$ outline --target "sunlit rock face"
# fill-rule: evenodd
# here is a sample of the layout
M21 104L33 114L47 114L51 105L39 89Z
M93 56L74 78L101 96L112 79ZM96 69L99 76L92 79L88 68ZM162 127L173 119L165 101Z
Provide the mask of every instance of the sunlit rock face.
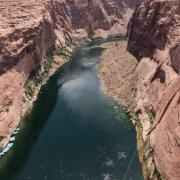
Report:
M1 0L0 5L0 92L1 90L0 97L0 147L3 148L7 143L14 129L18 124L27 100L24 94L24 87L29 77L41 68L42 60L45 56L57 46L63 46L75 39L86 37L89 34L95 33L98 35L104 36L109 34L122 33L126 33L126 26L138 0L92 0L90 1L78 0Z
M180 42L180 7L179 0L149 0L137 7L133 16L129 24L128 33L129 40L128 45L128 50L139 60L139 64L137 68L137 72L139 75L139 83L138 83L136 99L137 103L137 109L140 113L141 122L143 127L143 137L145 141L150 136L150 143L154 152L153 154L157 168L164 179L172 179L176 180L180 179L180 103L180 50L179 46ZM148 169L152 169L150 165Z

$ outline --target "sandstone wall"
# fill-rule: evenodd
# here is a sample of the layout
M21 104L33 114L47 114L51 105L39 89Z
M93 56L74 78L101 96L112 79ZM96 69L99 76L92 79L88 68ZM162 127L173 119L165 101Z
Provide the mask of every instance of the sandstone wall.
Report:
M143 129L143 139L146 144L149 140L156 166L163 179L171 180L176 180L180 179L180 0L149 0L137 7L129 24L128 35L129 39L128 46L128 50L139 60L139 64L136 70L138 74L139 80L137 86L136 100L137 104L137 112L139 115ZM153 159L147 157L148 167L151 173L153 169L152 165Z

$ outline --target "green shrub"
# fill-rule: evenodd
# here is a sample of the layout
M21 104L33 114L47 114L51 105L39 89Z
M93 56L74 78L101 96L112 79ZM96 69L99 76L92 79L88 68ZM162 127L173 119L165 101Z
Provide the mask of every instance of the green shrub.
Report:
M155 118L155 113L149 110L149 106L147 105L144 106L145 111L149 118L149 120L152 124Z
M66 49L68 48L60 48L56 50L55 54L58 56L70 57L69 56L70 52Z
M25 89L26 94L30 97L34 97L33 96L35 92L33 85L30 83L28 83L26 87L26 91Z

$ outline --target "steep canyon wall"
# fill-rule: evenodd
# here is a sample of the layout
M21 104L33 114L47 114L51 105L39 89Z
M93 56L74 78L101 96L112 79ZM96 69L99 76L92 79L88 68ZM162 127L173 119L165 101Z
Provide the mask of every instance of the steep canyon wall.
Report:
M137 105L136 110L139 115L143 130L142 137L146 145L149 141L152 148L151 152L149 151L146 156L148 164L149 171L153 170L152 163L153 160L150 154L152 154L157 168L163 179L172 180L176 180L180 179L180 0L149 0L137 7L129 24L128 33L129 42L128 43L128 50L138 59L139 63L136 71L138 74L138 79L136 97L136 101Z

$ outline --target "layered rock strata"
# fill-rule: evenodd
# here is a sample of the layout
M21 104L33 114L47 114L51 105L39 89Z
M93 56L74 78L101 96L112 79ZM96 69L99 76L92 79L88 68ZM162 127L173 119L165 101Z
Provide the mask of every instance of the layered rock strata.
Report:
M149 144L149 150L151 147L151 151L146 151L145 155L145 159L148 165L149 173L150 171L149 177L153 178L153 174L155 170L153 164L153 160L163 180L164 179L180 180L180 0L149 0L137 7L129 24L128 33L129 42L128 43L128 51L134 55L138 59L139 63L136 70L138 77L136 100L137 105L136 110L139 115L143 130L142 137L145 144Z

